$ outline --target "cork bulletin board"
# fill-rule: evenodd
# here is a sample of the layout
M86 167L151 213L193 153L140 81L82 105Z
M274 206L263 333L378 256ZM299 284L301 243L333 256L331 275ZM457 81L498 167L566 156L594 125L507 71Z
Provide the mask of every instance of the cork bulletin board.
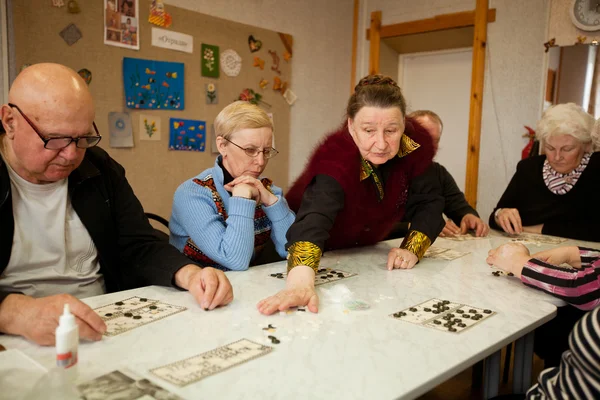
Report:
M87 69L92 73L90 89L95 101L96 123L103 137L100 145L126 169L128 179L145 210L169 219L174 191L181 183L214 164L215 156L211 144L215 140L211 131L214 119L220 110L239 97L243 90L249 88L262 96L261 107L273 115L275 130L275 146L281 153L270 161L264 174L286 191L288 184L290 106L279 90L273 90L276 77L293 89L290 78L293 59L292 39L289 35L221 19L165 4L165 8L172 18L172 24L168 29L149 24L150 0L139 0L138 26L139 50L104 45L104 6L102 0L78 1L81 13L69 14L65 8L52 7L52 1L20 0L12 3L17 71L25 64L58 62L76 70ZM185 109L136 109L127 107L123 79L123 58L129 58L182 63L185 70L184 93ZM169 151L169 118L205 121L206 143L204 151ZM241 57L240 74L232 78L220 70L218 78L201 75L202 45L218 46L220 53L232 49ZM126 112L130 114L133 128L133 148L110 148L108 115L112 112ZM152 46L152 27L193 36L192 53ZM139 140L145 126L140 126L139 113L160 119L160 140ZM69 46L58 33L71 24L75 24L83 37ZM216 87L216 104L207 104L207 87L210 83ZM278 69L280 73L273 70L275 59L271 51L279 58ZM263 88L258 84L262 81L268 84ZM249 35L255 39L249 45ZM286 51L292 55L284 58ZM262 60L264 69L259 68Z

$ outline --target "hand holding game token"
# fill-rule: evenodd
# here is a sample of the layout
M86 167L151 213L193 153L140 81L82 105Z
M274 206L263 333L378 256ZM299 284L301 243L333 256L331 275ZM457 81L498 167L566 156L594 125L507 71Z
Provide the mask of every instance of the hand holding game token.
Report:
M178 286L189 291L194 297L199 305L206 310L212 310L218 306L229 304L233 299L233 291L230 282L223 272L210 267L200 268L194 265L189 264L181 268L175 275L175 281Z
M399 269L410 269L414 267L418 261L418 259L416 255L405 249L394 248L390 250L388 255L387 268L388 270Z
M506 272L511 273L520 278L523 267L527 261L532 258L527 247L519 243L508 243L489 251L486 261L489 265L500 269Z

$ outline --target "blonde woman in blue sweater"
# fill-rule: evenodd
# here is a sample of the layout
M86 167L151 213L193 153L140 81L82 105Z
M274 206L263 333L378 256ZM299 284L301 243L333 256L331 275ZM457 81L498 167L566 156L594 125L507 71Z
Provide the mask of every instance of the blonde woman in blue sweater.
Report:
M179 186L175 193L170 225L170 243L198 264L226 270L246 270L263 249L268 240L272 240L279 255L283 258L287 255L285 248L287 230L294 221L295 215L289 208L280 188L272 184L271 179L260 177L270 159L279 153L272 147L273 137L273 125L267 114L257 106L243 101L236 101L223 109L214 120L216 143L220 154L215 161L215 165Z

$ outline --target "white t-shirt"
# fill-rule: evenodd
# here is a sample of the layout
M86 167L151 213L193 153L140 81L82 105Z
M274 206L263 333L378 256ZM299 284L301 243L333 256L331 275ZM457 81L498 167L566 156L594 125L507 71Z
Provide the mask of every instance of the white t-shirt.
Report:
M34 184L23 179L7 165L11 184L14 222L14 234L10 261L0 277L0 288L23 293L35 297L40 297L63 293L67 293L81 298L105 294L104 279L99 272L100 266L96 248L87 230L71 205L69 196L67 179L48 184Z

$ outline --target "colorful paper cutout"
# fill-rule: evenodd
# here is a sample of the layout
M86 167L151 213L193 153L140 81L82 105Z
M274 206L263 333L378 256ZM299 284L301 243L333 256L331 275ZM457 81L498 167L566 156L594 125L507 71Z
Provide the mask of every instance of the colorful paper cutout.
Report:
M249 35L248 40L248 42L249 48L252 53L256 52L260 50L262 46L262 41L258 40L253 37L253 35Z
M259 81L259 86L261 89L265 89L268 85L269 84L268 80L264 79L261 79L260 83Z
M129 113L117 112L110 112L108 116L109 122L109 127L110 147L116 148L133 147L133 139L131 119Z
M238 98L238 100L246 101L252 104L257 105L261 104L266 106L270 108L272 106L271 105L263 101L262 100L263 95L259 93L256 93L253 89L249 88L245 88L240 94Z
M273 64L270 69L276 72L280 75L281 75L281 71L279 70L279 66L280 60L279 56L278 56L276 51L269 50L268 53L272 56L273 62Z
M82 36L82 34L78 27L75 24L71 23L60 32L59 34L68 45L70 46L77 42Z
M259 57L254 57L254 61L253 65L254 67L258 67L262 70L264 70L264 67L265 61Z
M78 73L84 80L88 86L91 83L92 79L92 75L91 71L85 68L79 70Z
M226 75L232 77L238 76L241 70L242 62L241 58L237 52L231 49L227 49L221 54L220 59L221 68Z
M165 11L165 7L163 1L164 0L152 0L150 7L150 11L148 21L153 24L162 27L168 28L172 23L172 18L170 14Z
M206 135L206 121L170 118L170 131L169 150L189 151L205 151Z
M207 83L205 88L206 90L206 104L217 104L218 102L218 96L216 84L212 83Z
M202 43L201 48L201 74L202 76L218 78L219 76L219 47L217 46Z
M287 62L292 58L292 54L290 52L286 51L285 51L283 55L284 60Z
M125 93L126 104L128 108L145 109L157 109L182 110L185 108L184 83L184 64L182 63L148 60L124 57L123 62L123 78Z
M287 88L287 82L284 82L277 76L274 77L273 90L278 91L279 91L283 94Z
M55 7L59 8L64 6L64 0L52 0L52 5Z
M153 141L161 141L161 118L158 116L146 114L139 114L139 136L140 140Z

